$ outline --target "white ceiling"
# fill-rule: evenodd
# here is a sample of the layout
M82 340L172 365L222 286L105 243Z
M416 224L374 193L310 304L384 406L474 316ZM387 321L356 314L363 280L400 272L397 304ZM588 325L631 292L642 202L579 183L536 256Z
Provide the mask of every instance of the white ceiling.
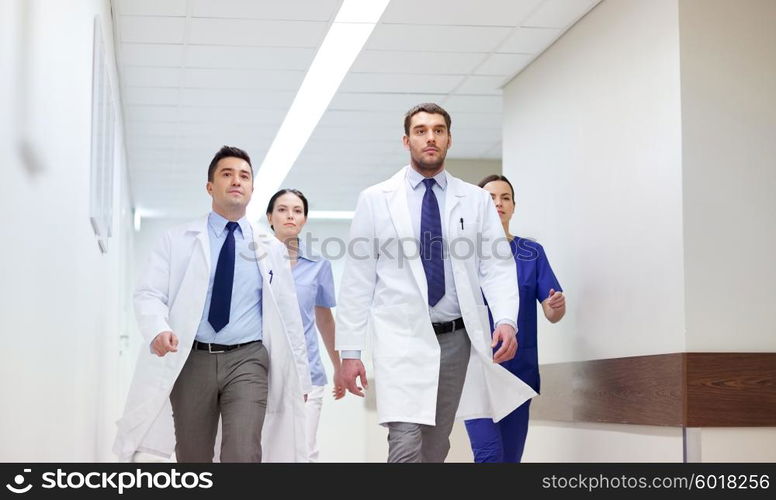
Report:
M208 162L222 144L236 145L249 151L255 167L259 167L341 3L334 0L112 0L131 183L136 206L148 215L189 216L208 210L209 200L203 190ZM452 114L454 143L450 158L501 158L501 88L601 0L392 0L283 185L303 190L316 210L351 210L360 190L387 177L408 161L401 143L404 112L418 102L434 101Z

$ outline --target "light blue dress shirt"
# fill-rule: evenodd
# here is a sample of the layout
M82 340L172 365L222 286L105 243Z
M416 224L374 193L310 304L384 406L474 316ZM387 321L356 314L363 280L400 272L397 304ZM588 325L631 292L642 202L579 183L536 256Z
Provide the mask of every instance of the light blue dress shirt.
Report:
M262 339L262 281L254 251L250 248L253 241L252 229L245 216L237 221L239 228L234 231L235 245L235 264L229 323L220 332L215 332L208 319L211 302L213 285L219 254L227 236L226 225L229 220L212 211L208 218L208 230L210 249L210 272L207 295L205 305L195 339L201 342L228 345L238 344Z
M303 244L299 241L298 257L297 262L292 271L295 282L298 301L305 335L312 382L313 386L322 386L327 384L327 378L321 360L318 339L318 331L315 324L315 306L331 308L336 305L333 277L330 262L307 251Z

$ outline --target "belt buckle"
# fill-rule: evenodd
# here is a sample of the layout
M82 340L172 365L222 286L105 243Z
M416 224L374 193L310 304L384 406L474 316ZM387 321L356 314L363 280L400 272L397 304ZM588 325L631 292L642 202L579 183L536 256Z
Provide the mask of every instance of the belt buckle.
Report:
M222 353L227 352L224 350L212 350L212 344L210 343L208 343L208 352L212 354L215 353Z

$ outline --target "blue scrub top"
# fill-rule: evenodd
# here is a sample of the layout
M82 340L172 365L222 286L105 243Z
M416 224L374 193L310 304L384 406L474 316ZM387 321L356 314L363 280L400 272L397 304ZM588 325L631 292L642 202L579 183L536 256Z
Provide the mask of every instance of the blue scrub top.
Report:
M299 251L296 265L292 269L304 330L310 368L312 384L316 386L326 385L327 379L321 360L318 339L318 333L315 323L315 306L330 308L336 306L332 271L330 262L325 259L316 257L305 249L301 241L299 241Z
M519 290L520 306L517 320L518 332L518 350L516 356L502 365L534 389L537 393L540 392L540 382L537 349L537 309L536 302L540 303L548 297L550 289L561 292L561 287L551 268L542 245L536 242L524 238L516 237L510 242L512 253L515 258ZM494 329L492 317L489 310L492 331Z

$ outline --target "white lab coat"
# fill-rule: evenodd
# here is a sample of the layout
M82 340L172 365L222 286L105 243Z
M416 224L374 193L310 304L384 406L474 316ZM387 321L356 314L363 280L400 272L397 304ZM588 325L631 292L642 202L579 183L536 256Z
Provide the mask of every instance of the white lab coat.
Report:
M113 450L123 462L139 451L170 457L175 447L174 428L169 394L190 352L205 304L210 274L210 247L206 216L168 231L155 248L149 260L147 269L134 295L135 313L146 347L142 348L129 392L123 417L118 422L118 430ZM305 340L293 280L285 246L274 237L260 231L252 224L257 262L263 282L262 293L262 326L263 342L269 354L269 389L266 415L262 433L263 461L307 461L303 394L310 393L311 387ZM157 334L168 330L174 332L179 340L178 351L159 358L150 351L150 343Z
M406 422L434 425L440 354L440 347L430 323L426 281L409 212L406 189L406 166L388 180L361 192L351 227L349 251L338 300L336 345L338 350L365 350L365 332L372 333L374 376L379 423ZM491 418L499 420L536 394L530 387L501 366L492 362L491 340L487 308L484 304L481 291L485 294L495 320L506 318L516 320L519 300L514 261L496 210L488 193L482 189L447 174L448 181L442 225L444 238L459 257L466 255L467 249L481 248L479 252L467 251L470 258L453 258L452 266L456 290L463 319L472 345L467 374L457 418ZM477 244L479 234L485 243ZM406 258L400 258L402 247Z

